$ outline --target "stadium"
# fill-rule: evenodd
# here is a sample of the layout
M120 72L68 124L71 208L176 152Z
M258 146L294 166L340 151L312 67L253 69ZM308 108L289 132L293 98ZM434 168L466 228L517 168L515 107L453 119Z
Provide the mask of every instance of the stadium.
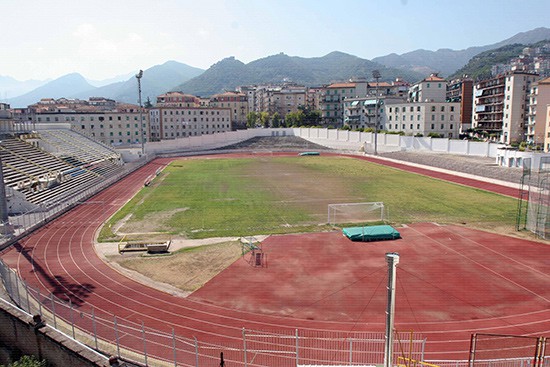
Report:
M287 181L298 182L288 162L306 164L332 158L337 165L347 160L381 174L413 173L439 186L447 184L469 190L465 196L486 195L503 208L509 200L522 209L522 188L469 174L402 162L399 153L378 157L359 151L332 149L314 142L261 129L262 138L247 132L232 140L212 136L210 146L187 138L168 146L152 145L145 156L134 150L120 152L67 129L46 129L5 135L2 139L2 162L6 201L0 271L8 300L1 302L4 308L16 307L30 318L34 316L96 355L101 364L204 366L224 364L246 366L357 365L380 365L384 362L388 272L387 253L399 253L400 260L396 270L396 294L391 363L395 365L482 366L549 366L550 359L545 356L550 319L549 256L548 243L526 234L512 236L496 223L483 230L473 227L472 213L451 221L443 215L422 217L414 210L418 217L400 217L407 204L391 204L392 197L371 198L349 193L339 180L328 186L323 182L318 193L295 187L294 202L316 202L313 218L299 225L299 231L288 230L293 222L287 219L286 226L249 227L248 232L237 234L244 239L242 256L193 293L185 296L137 276L131 277L111 264L95 243L102 226L144 188L153 190L173 162L251 160L270 169L243 172L249 182L263 177L266 182ZM343 236L340 224L355 226L373 219L358 213L334 222L330 204L348 204L345 211L360 201L386 203L369 207L377 221L391 223L402 238L386 241L354 242ZM279 184L265 194L279 204L284 201L283 211L290 217L292 207L276 190ZM202 236L220 229L202 226ZM310 176L309 187L321 176ZM505 211L507 223L517 224ZM264 235L260 241L250 237ZM275 163L283 171L274 171ZM267 213L261 220L268 223Z

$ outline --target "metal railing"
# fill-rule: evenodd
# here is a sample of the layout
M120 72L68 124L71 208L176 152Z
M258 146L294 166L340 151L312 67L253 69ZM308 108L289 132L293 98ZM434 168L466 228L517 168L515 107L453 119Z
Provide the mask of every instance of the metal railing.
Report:
M31 287L0 259L0 274L5 288L14 303L23 310L32 315L39 314L46 324L60 331L79 342L101 353L148 366L201 366L219 364L220 353L224 353L224 360L228 365L248 367L264 366L333 365L359 365L383 363L385 339L383 333L375 332L348 332L313 330L274 331L242 329L241 334L232 337L215 335L201 338L177 335L173 328L166 330L157 330L149 327L142 322L136 322L107 313L81 301L76 297L66 294L47 293ZM422 360L426 341L411 333L399 333L395 347L396 355L403 355L415 359Z
M0 223L0 227L4 229L0 235L0 250L7 247L21 238L30 232L40 227L49 221L68 211L75 206L103 190L109 186L153 160L157 156L153 154L154 155L144 156L140 159L133 162L124 164L119 172L107 178L98 184L79 191L75 191L74 195L65 198L60 202L46 203L39 207L19 215L9 216L8 223Z

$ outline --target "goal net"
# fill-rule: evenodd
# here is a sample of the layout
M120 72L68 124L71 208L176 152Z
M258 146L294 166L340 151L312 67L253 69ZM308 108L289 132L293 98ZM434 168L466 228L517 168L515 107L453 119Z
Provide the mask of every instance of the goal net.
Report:
M348 203L328 204L328 214L327 223L332 225L341 224L372 222L385 222L387 219L387 212L384 206L383 202L364 202L362 203Z

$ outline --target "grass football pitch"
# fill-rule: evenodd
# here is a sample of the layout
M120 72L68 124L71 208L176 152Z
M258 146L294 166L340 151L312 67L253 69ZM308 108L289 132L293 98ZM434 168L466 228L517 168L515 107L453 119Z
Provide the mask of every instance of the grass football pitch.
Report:
M327 206L332 203L383 202L389 213L389 222L396 225L421 221L464 224L480 228L511 231L515 223L517 201L511 198L418 175L347 157L263 157L207 159L179 159L172 162L148 187L144 187L131 201L112 217L100 234L100 240L120 239L124 233L145 237L149 234L163 234L195 238L224 237L316 231L327 229Z

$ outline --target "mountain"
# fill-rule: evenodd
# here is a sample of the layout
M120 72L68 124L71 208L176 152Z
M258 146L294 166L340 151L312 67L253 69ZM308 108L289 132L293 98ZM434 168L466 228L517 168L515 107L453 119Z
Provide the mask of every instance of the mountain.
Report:
M49 82L27 93L17 97L6 100L13 107L24 107L37 102L42 98L55 98L68 97L93 88L84 78L84 77L77 73L71 73Z
M142 102L144 103L148 97L154 102L157 96L192 78L202 74L204 70L174 61L168 61L161 65L157 65L145 70L141 79L142 95ZM73 97L86 99L92 96L98 96L113 99L120 102L137 103L138 99L137 81L135 77L136 72L131 75L127 80L88 90L74 95Z
M96 80L86 79L88 83L95 87L102 87L111 84L125 81L132 77L135 74L132 72L130 73L125 74L121 75L118 75L114 77L102 80Z
M0 101L6 100L9 98L13 98L18 96L29 92L45 84L51 80L33 80L19 81L11 77L7 76L0 76Z
M389 67L420 72L426 75L432 72L440 72L442 76L447 76L454 73L468 63L470 59L482 52L514 44L530 44L545 40L550 39L550 29L542 27L525 32L519 33L503 41L490 45L484 46L472 47L462 50L440 49L436 51L421 50L417 50L399 55L393 53L388 55L375 58L371 61L382 64Z
M308 86L315 86L349 79L350 77L372 79L372 71L377 68L381 73L383 80L390 80L401 77L407 80L416 80L424 76L415 72L384 67L385 66L355 56L340 52L332 52L322 57L310 58L292 57L282 53L256 60L246 64L232 57L224 59L213 65L202 74L172 89L199 96L208 96L228 90L234 90L237 86L256 84L278 83L289 81Z
M458 70L449 77L450 80L461 76L466 75L475 80L487 78L491 76L491 70L494 65L501 64L508 64L512 58L516 58L521 54L524 48L528 47L535 48L540 47L549 42L550 41L543 41L533 44L516 44L506 45L498 48L483 52L475 56L463 67Z
M73 73L60 77L18 97L5 99L13 107L24 107L37 102L42 98L72 98L87 99L91 97L101 97L110 98L120 102L137 103L138 99L137 81L133 72L126 80L113 83L100 87L96 87L89 83L84 77L77 73ZM141 81L142 89L142 102L144 103L149 96L154 102L156 96L165 92L177 85L201 74L204 70L173 61L169 61L161 65L157 65L145 70Z

